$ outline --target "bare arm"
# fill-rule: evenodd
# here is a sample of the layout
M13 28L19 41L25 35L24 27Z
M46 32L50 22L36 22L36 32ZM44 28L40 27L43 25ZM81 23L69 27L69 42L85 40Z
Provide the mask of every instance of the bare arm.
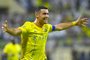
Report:
M66 23L62 23L55 25L55 29L58 30L63 30L71 27L75 25L72 24L72 22L68 22Z
M7 22L6 20L2 27L4 31L14 36L20 35L22 31L20 29L16 28L12 28L8 27Z
M56 30L62 30L67 29L73 26L85 26L87 23L87 18L82 18L82 20L80 16L76 21L64 23L62 23L55 25Z

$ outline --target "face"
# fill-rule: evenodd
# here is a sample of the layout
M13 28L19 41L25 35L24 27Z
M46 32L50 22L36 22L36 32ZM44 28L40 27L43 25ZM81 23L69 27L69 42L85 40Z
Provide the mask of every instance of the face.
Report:
M39 13L38 14L37 18L40 22L44 24L48 23L49 13L48 9L41 9Z

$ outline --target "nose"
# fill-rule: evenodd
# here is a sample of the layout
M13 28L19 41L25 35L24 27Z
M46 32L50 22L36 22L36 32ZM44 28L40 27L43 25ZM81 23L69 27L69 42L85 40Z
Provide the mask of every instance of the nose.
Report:
M49 15L47 13L46 18L49 18Z

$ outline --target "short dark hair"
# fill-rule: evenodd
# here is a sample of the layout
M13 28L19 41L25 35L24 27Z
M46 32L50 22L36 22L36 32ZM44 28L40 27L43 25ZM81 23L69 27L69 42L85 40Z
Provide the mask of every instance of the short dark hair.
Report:
M40 6L36 8L35 12L37 12L41 10L42 9L48 9L48 8L44 6Z

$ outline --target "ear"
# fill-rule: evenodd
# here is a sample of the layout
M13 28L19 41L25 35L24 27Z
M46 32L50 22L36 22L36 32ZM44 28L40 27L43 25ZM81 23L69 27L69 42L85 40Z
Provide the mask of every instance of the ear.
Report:
M39 17L39 12L35 12L35 16L38 17Z

